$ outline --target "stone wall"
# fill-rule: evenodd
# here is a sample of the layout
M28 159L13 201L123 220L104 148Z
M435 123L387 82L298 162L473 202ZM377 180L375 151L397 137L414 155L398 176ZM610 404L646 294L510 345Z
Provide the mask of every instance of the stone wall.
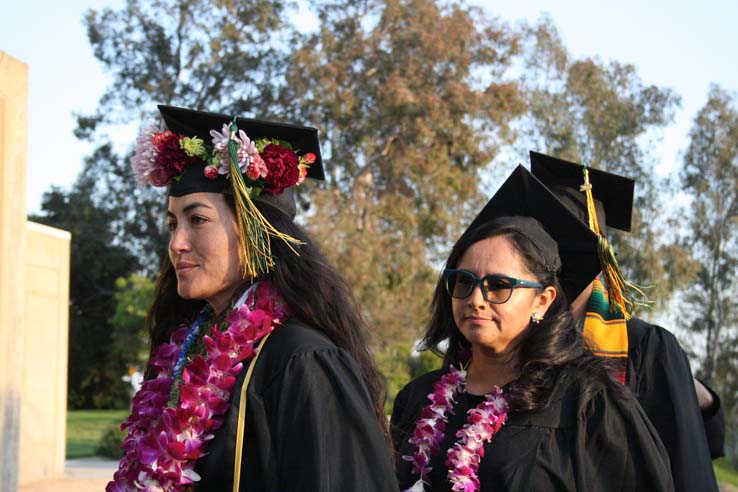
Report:
M26 217L25 202L26 183L25 178L28 122L28 66L0 51L0 477L0 491L16 492L18 479L20 420L21 380L24 331L24 277L23 246Z
M27 221L25 231L25 260L24 339L21 408L19 484L23 484L40 480L59 478L64 475L66 424L68 338L70 233Z
M0 492L16 492L20 484L61 477L64 473L68 334L70 234L53 228L27 222L25 205L26 175L26 158L28 142L28 66L0 50Z

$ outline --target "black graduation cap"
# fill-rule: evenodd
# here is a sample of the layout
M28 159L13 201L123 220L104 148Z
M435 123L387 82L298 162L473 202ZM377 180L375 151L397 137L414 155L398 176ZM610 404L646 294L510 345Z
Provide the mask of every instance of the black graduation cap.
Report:
M483 208L469 227L470 229L499 217L512 216L522 216L531 217L539 221L547 232L557 243L562 266L559 275L560 282L569 302L573 301L593 280L601 270L597 249L597 236L575 215L540 181L521 165L517 167Z
M613 227L628 232L631 228L631 223L635 180L589 167L589 180L592 187L592 194L598 209L598 223ZM569 206L577 209L577 214L587 224L586 201L585 194L579 190L584 181L582 165L540 153L530 151L531 173L552 190ZM604 210L604 222L600 216Z
M243 130L251 140L266 138L288 142L294 151L301 155L312 153L316 156L315 161L308 167L307 177L321 180L325 178L322 163L317 129L309 127L276 122L238 117L236 121L239 130ZM159 105L158 108L168 129L172 132L190 137L198 137L207 142L211 142L210 130L221 132L224 124L230 124L234 118L228 115L163 105ZM208 179L203 175L204 163L197 163L186 167L181 177L170 185L170 195L179 196L198 191L211 192L227 192L230 186L224 177L213 180Z

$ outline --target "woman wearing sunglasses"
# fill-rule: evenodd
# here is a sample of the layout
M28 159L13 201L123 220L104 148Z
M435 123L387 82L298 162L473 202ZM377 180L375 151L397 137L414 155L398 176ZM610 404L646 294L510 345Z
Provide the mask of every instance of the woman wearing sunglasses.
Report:
M444 367L410 382L396 398L392 418L393 439L397 452L397 477L402 491L666 491L673 490L667 454L639 405L624 387L610 377L606 363L587 350L573 322L566 298L587 284L580 281L596 266L596 257L570 262L573 250L590 247L593 237L566 216L544 226L530 215L546 222L556 204L522 166L511 176L453 248L434 292L430 322L421 345L444 355ZM554 235L563 245L561 255Z

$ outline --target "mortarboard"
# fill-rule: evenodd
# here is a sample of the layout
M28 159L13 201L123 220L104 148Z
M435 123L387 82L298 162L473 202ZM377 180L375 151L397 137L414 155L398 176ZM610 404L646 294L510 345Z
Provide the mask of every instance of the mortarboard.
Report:
M307 170L307 177L320 180L325 179L322 162L317 129L310 127L264 120L236 117L235 121L239 130L243 130L251 140L268 139L289 143L294 151L302 155L309 153L315 154L315 160ZM158 108L167 127L172 132L189 136L196 136L208 142L211 138L210 130L220 131L224 124L229 124L235 119L230 115L199 111L159 104Z
M317 129L309 127L270 121L237 117L235 121L238 129L244 132L249 139L253 141L264 139L288 144L291 149L302 155L312 154L316 159L307 169L306 178L323 180L324 176ZM207 142L212 141L211 130L221 131L224 125L230 124L235 119L228 115L163 105L159 105L158 108L167 127L172 132L190 137L197 137ZM179 180L169 183L169 194L173 196L181 196L189 193L207 191L230 194L232 189L230 182L223 176L215 180L206 179L203 173L206 163L201 162L185 169ZM264 193L251 197L256 201L267 203L293 218L296 214L296 205L291 187L278 194Z
M589 178L593 197L598 206L598 221L600 225L605 225L628 232L631 228L631 223L635 180L589 167L588 168ZM586 215L587 208L585 193L579 190L584 181L582 165L540 153L530 151L531 173L552 190L586 222L588 222ZM604 210L604 221L599 211Z
M600 229L600 224L614 227L627 232L631 229L632 208L633 204L634 180L595 169L589 167L531 151L531 171L556 193L598 236L597 250L603 275L607 286L611 310L619 309L626 320L631 318L634 307L649 305L646 296L640 287L626 280L618 263L614 250ZM603 221L602 210L605 216Z
M313 128L160 105L158 107L167 127L166 132L153 127L144 128L137 139L136 150L131 162L139 183L160 187L169 186L169 196L178 197L197 192L223 193L234 197L244 268L245 278L255 278L269 272L274 263L271 253L270 238L278 238L291 246L298 245L299 241L275 229L256 207L254 202L266 203L294 219L295 204L291 188L302 183L308 177L324 180L317 130Z
M597 252L597 236L575 215L540 181L520 164L510 175L469 226L469 230L499 217L512 216L521 216L535 218L558 245L558 254L561 260L560 282L569 303L573 301L593 280L601 270ZM546 247L546 244L536 244L540 247Z

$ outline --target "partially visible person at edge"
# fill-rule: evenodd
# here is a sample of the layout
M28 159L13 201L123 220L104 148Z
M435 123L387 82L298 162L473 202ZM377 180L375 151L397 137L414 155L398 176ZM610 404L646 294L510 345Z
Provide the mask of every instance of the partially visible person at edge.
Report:
M132 414L121 426L129 431L123 445L126 454L106 491L274 491L396 491L383 402L382 383L368 351L365 326L347 284L321 254L315 242L293 222L296 204L290 188L308 177L324 178L316 129L159 106L168 131L146 128L139 138L132 165L141 182L170 188L167 221L170 233L168 254L160 273L148 319L152 348L142 389L134 396Z
M637 296L627 300L628 292L609 295L610 284L626 286L619 279L610 280L601 273L571 303L574 318L597 354L609 358L618 366L616 371L618 378L632 390L659 434L669 454L676 491L718 491L711 459L724 455L724 417L718 395L693 377L687 356L672 333L661 327L630 316L627 302L637 301ZM586 190L590 190L594 213L592 224L604 238L605 225L626 231L630 230L634 188L634 180L592 168L587 168L587 186L582 165L531 151L531 171L584 223L590 224ZM609 308L615 297L621 298L626 305L619 306L614 312ZM611 272L619 270L613 257L611 267L602 269Z
M433 296L430 320L421 345L444 355L443 367L413 380L396 396L391 423L399 487L408 492L475 491L673 491L667 453L643 410L627 389L611 378L607 362L589 352L572 318L564 292L578 294L598 268L597 257L574 261L576 248L596 245L596 237L561 204L520 165L453 247ZM559 272L567 278L577 278L561 287Z

